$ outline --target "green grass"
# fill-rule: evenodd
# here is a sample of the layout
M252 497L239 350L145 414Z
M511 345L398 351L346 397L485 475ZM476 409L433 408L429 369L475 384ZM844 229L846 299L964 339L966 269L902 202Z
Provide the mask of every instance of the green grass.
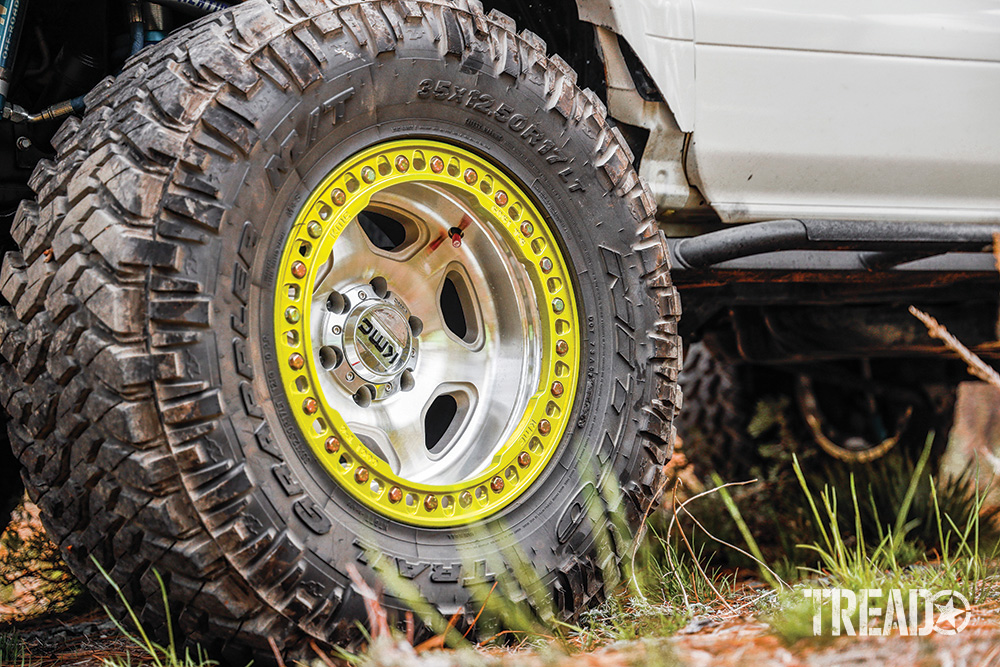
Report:
M167 646L162 645L153 641L120 587L96 560L92 559L101 574L116 593L124 608L128 617L135 629L135 633L131 632L104 606L106 612L120 632L138 648L141 656L140 662L145 665L153 664L157 667L215 667L220 663L210 659L199 645L195 645L193 654L190 648L186 648L181 652L175 639L165 584L158 572L154 571L159 587L163 604L167 627ZM125 656L115 656L102 659L102 667L132 667L132 655L127 652Z
M24 644L20 633L14 630L0 632L0 665L14 665L23 664L25 660Z
M964 511L955 518L942 508L934 479L927 477L937 539L938 557L935 563L917 567L911 565L921 553L921 545L910 536L919 525L910 516L914 499L921 484L930 446L929 442L914 470L901 503L891 521L882 522L870 489L867 498L858 493L853 475L849 479L851 492L844 504L835 489L827 484L820 493L813 491L795 459L794 469L821 538L817 543L798 545L819 558L817 568L803 568L820 578L804 581L792 591L782 594L779 612L771 615L769 621L776 634L789 643L814 636L814 606L801 591L806 588L847 589L860 596L863 591L878 590L882 594L872 606L884 617L890 592L898 589L906 601L909 591L923 589L933 591L953 590L961 593L974 605L997 593L996 541L986 550L982 540L983 528L982 517L985 494L977 488L968 501L956 505ZM866 535L862 515L866 500L875 522L875 535ZM829 603L824 603L821 616L824 635L829 636L833 611ZM846 512L854 515L853 540L849 544L841 525ZM860 613L852 616L854 627L858 625Z

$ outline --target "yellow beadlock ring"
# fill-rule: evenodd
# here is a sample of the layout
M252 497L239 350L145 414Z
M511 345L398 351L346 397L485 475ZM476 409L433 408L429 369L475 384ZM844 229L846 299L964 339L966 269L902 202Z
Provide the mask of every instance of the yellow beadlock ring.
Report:
M529 488L547 466L567 428L578 382L580 361L579 319L570 272L548 222L517 183L487 160L461 148L433 140L402 140L380 143L345 160L316 187L298 213L283 250L274 296L275 341L282 383L301 433L332 478L354 498L383 516L408 524L430 527L462 526L487 517L510 504ZM318 271L342 231L368 206L372 196L383 189L407 182L434 183L466 194L524 268L531 284L541 320L542 348L540 377L521 420L505 442L494 450L490 465L481 473L459 483L439 486L403 480L352 432L321 392L318 374L324 372L310 332L312 299Z

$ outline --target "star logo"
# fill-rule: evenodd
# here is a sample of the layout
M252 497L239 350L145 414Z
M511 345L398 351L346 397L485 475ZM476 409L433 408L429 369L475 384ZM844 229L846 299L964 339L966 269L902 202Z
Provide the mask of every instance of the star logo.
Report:
M935 615L934 632L946 635L954 635L965 629L971 620L971 606L967 598L958 591L940 591L932 599Z

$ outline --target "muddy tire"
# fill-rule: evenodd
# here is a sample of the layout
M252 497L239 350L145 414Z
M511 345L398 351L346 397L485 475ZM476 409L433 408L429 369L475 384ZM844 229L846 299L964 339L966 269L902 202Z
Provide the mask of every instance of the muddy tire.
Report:
M11 514L21 501L24 491L20 474L20 466L7 441L6 431L4 427L0 435L0 534L2 534L9 522Z
M164 577L180 634L234 660L249 653L269 661L268 637L293 654L310 638L332 643L343 639L364 615L363 600L347 575L352 563L370 583L382 576L412 583L440 614L464 609L468 623L498 573L531 561L540 588L508 595L534 602L536 613L569 617L602 597L602 572L614 572L615 555L594 545L625 546L655 497L672 444L678 373L677 295L670 283L664 239L653 222L654 202L631 166L632 156L595 94L576 89L574 72L558 57L546 58L544 43L499 13L484 14L479 2L349 2L333 10L323 2L251 2L192 24L131 60L122 74L89 94L85 118L67 121L54 140L59 160L40 164L31 181L38 201L22 205L13 230L20 249L4 261L2 292L12 306L1 312L4 399L29 491L71 568L102 602L114 601L91 558L105 567L152 628L162 625L154 570ZM275 305L299 291L285 282L283 251L305 227L293 226L326 175L364 151L411 137L460 149L527 191L567 268L579 317L577 369L553 368L576 378L563 411L564 432L551 446L550 462L517 498L469 526L426 524L445 507L416 494L423 522L398 520L350 489L354 479L378 492L356 457L343 480L330 471L296 419L317 409L281 375L302 365L281 351L292 315ZM385 605L394 619L408 606L386 585ZM466 172L455 177L488 192ZM562 310L548 295L540 307ZM419 169L415 151L406 168Z

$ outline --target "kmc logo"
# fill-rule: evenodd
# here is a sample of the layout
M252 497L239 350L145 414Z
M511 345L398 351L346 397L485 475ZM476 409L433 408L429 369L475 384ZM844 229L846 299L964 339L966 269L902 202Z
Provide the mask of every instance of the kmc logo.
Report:
M384 370L391 368L399 358L399 353L396 346L391 341L391 336L375 325L366 315L361 320L358 326L359 333L368 339L366 346L369 350L379 361ZM397 340L397 345L401 344Z

